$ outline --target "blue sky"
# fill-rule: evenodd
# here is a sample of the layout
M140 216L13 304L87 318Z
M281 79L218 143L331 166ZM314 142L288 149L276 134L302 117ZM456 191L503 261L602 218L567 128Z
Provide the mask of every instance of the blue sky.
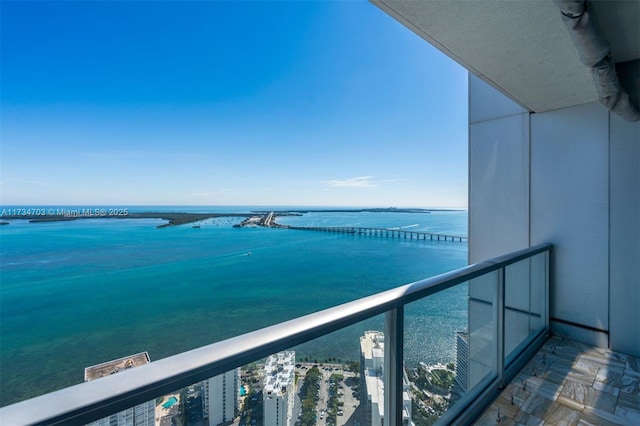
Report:
M4 205L261 205L467 207L467 72L368 1L238 2L124 2L1 2L1 139L0 202Z

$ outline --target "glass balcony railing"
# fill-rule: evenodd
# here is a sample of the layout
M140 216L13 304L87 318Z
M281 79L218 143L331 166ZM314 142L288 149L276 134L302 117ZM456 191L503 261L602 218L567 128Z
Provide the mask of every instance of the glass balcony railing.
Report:
M240 416L240 424L300 424L341 425L349 417L361 425L396 425L429 424L437 419L444 424L471 422L497 395L500 389L516 374L547 338L549 326L548 313L549 257L551 245L543 244L393 289L338 306L133 368L126 365L119 372L1 408L0 415L3 424L86 424L103 421L110 416L125 417L148 423L173 413L182 424L201 422L204 417L218 416L221 422ZM341 360L321 352L327 339L349 346ZM450 345L442 346L438 333L450 336ZM444 299L458 301L442 309Z

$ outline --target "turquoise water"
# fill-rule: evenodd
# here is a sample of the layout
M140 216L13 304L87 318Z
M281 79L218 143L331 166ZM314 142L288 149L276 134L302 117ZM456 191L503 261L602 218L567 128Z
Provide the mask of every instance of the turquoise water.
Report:
M178 401L176 397L172 396L168 401L162 404L163 408L167 409L171 407L177 403Z
M225 218L204 221L198 230L189 225L156 229L164 221L152 219L87 219L68 222L30 223L20 219L0 228L0 356L2 405L81 382L85 367L146 350L152 361L181 352L466 265L467 242L417 241L293 230L256 228L231 228L239 219ZM454 332L466 326L466 288L459 286L423 302L418 302L406 309L406 361L445 362L453 360ZM279 219L280 223L400 227L466 236L467 212L436 212L429 214L389 213L314 213ZM379 318L297 348L297 357L358 359L358 338L364 329L383 327ZM138 211L158 210L147 207Z
M247 393L246 389L243 384L242 386L240 386L239 394L241 397L246 395Z

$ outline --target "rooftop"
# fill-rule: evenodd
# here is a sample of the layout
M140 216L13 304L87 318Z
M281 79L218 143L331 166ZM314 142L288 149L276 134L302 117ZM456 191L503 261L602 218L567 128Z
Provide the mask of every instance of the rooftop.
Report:
M365 359L371 359L384 353L384 333L380 331L365 331L364 336L360 336L360 341L361 351Z
M265 366L264 391L268 393L278 393L283 389L293 384L295 363L295 352L291 351L285 351L270 356L267 360Z
M89 381L114 374L127 369L136 367L147 364L151 361L148 354L147 351L140 353L124 357L85 368L85 381Z

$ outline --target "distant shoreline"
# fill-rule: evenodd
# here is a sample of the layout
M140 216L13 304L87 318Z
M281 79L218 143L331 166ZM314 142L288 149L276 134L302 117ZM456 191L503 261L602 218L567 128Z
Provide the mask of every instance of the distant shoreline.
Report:
M350 209L346 208L342 209L301 209L279 210L269 210L275 213L282 213L286 212L293 213L309 213L313 212L330 213L360 213L364 212L381 213L423 213L455 211L464 211L464 209L452 209L422 208L399 208L389 207L387 208L372 208ZM267 211L259 211L263 213Z
M391 208L336 209L303 209L254 211L246 213L197 213L175 212L129 212L115 211L111 215L111 211L99 212L87 209L87 211L73 210L63 214L18 214L1 216L3 226L9 224L8 220L28 220L32 223L70 221L82 219L157 219L168 220L166 224L159 225L158 228L182 225L212 218L229 217L239 217L246 218L256 215L273 212L275 216L281 216L298 215L308 213L362 213L366 212L375 213L418 213L427 214L432 212L455 211L463 211L454 209Z
M31 223L70 221L86 219L160 219L169 221L165 224L159 225L158 228L182 225L212 218L227 217L247 217L252 215L249 213L191 213L169 212L143 212L139 213L132 213L113 215L88 214L68 215L69 216L61 215L7 215L2 217L3 221L10 220L27 220Z

